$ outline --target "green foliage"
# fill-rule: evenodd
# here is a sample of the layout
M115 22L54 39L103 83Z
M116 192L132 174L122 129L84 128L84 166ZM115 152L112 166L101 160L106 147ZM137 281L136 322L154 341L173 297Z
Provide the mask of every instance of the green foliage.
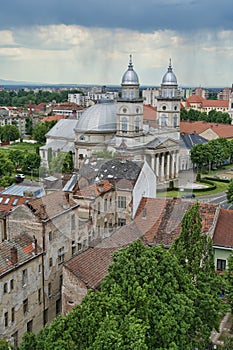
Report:
M27 117L26 119L25 128L26 134L31 135L32 135L33 129L33 121L31 117Z
M23 160L22 169L25 172L27 172L33 169L39 169L40 165L41 159L39 155L34 153L27 153L24 158Z
M201 174L199 171L196 176L196 181L199 182L201 181Z
M98 158L104 158L108 159L113 158L113 153L109 151L105 150L106 151L100 151L96 152L95 156Z
M10 161L14 164L15 168L20 167L22 166L24 158L24 153L22 151L18 150L10 150L8 157Z
M12 162L7 156L5 153L0 151L0 176L10 176L14 169L14 166Z
M180 236L174 243L171 249L177 257L187 274L189 275L192 282L196 288L197 296L194 303L196 310L196 325L201 337L202 337L207 341L213 328L218 329L220 313L222 310L221 304L218 297L221 289L221 281L215 272L214 261L214 254L212 245L212 241L209 236L205 234L201 234L201 230L202 226L201 219L199 212L199 204L197 203L192 206L190 210L186 212L182 221L182 228Z
M37 342L36 335L32 333L26 332L23 337L22 341L22 345L20 346L20 350L29 350L36 349L37 345Z
M46 141L46 136L45 136L48 132L56 123L56 121L49 121L51 122L45 121L47 122L41 122L36 125L33 130L33 136L36 141L41 144L44 144Z
M228 202L229 203L233 203L233 179L231 179L228 186L226 194Z
M5 339L1 338L0 339L0 350L8 350L12 349L12 347Z
M196 121L204 121L214 123L232 124L231 123L231 118L229 114L228 113L214 110L211 110L208 114L205 112L201 112L197 110L191 109L190 110L182 109L180 115L181 120Z
M0 138L2 142L14 141L20 138L20 134L18 128L14 125L8 125L8 124L1 127L0 128Z
M224 345L220 348L223 350L232 350L233 348L233 337L228 337L224 339Z
M35 104L46 103L51 102L55 100L57 103L62 102L66 102L68 99L68 93L82 93L82 92L76 89L68 91L66 90L62 90L59 92L52 92L39 90L38 92L34 92L33 90L26 91L23 89L21 89L17 92L4 90L0 91L0 105L9 106L20 106L27 105L31 103Z
M64 173L71 173L74 169L73 155L71 151L70 151L66 153L65 156L63 164L62 171Z

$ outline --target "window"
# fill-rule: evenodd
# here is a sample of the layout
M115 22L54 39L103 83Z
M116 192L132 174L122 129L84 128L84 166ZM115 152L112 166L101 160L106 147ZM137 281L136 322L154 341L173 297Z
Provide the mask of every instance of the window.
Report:
M38 269L39 273L43 272L42 271L42 264L39 264Z
M23 302L23 312L25 315L28 311L28 299L25 299Z
M29 320L31 321L27 322L27 332L32 332L33 324L33 320Z
M18 349L18 333L16 330L16 332L12 334L13 341L13 345L14 349Z
M52 256L49 260L49 267L52 267L53 265L53 261Z
M107 209L107 199L105 199L104 202L104 210L106 213Z
M4 205L7 205L9 203L10 199L9 196L8 199L7 197L4 203Z
M59 288L61 289L62 288L63 280L63 275L60 275L59 280Z
M72 240L72 256L75 254L76 250L76 245L74 240Z
M58 299L56 302L56 315L58 315L61 311L61 299Z
M217 270L222 271L226 269L226 260L222 259L217 259Z
M22 271L22 285L23 287L26 286L27 282L27 270L26 269Z
M39 288L38 291L38 304L41 304L41 288Z
M60 264L64 262L64 247L63 247L59 249L58 252L58 264Z
M100 214L101 208L101 204L102 203L98 202L98 214Z
M5 312L4 315L4 323L5 327L8 327L8 312Z
M19 199L18 198L14 199L14 200L12 204L12 206L16 206L17 202L18 204Z
M161 126L167 126L167 116L163 114L161 117Z
M51 292L51 283L48 283L48 296L50 297L52 293Z
M72 214L71 219L71 230L75 230L75 214Z
M109 224L109 232L112 232L113 230L113 226L111 221Z
M44 325L48 323L48 309L45 309L44 312Z
M178 125L178 118L176 114L175 114L173 118L173 127L177 127Z
M15 320L15 309L16 308L12 307L11 312L11 322L13 323Z
M11 279L10 282L10 290L12 291L14 288L14 279Z
M52 239L52 231L50 231L49 234L49 241L53 240Z
M126 197L122 196L118 196L118 208L120 208L125 209L126 207Z
M118 227L122 227L122 226L126 225L126 219L118 218Z
M107 233L108 231L108 225L106 221L104 224L104 233Z
M134 126L136 134L137 133L139 132L140 127L140 123L139 118L136 118L135 121L135 125Z
M124 116L121 120L121 131L124 133L126 133L128 129L128 119L125 117Z
M5 295L6 294L8 289L7 287L7 283L4 283L3 291Z

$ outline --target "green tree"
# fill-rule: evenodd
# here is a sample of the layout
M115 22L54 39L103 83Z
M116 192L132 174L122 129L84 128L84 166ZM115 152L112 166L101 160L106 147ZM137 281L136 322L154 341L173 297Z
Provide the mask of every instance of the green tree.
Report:
M0 350L8 350L12 349L12 347L5 339L1 338L0 339Z
M33 132L33 136L35 140L39 143L44 144L46 141L46 136L45 136L50 129L56 124L56 121L52 121L50 122L43 122L39 123L34 127Z
M229 203L233 203L233 179L231 179L228 186L226 194L228 202Z
M199 212L199 204L197 202L186 212L182 221L182 228L180 236L174 243L171 249L177 257L180 263L189 276L197 292L197 297L194 302L194 305L196 309L196 325L200 334L207 342L213 328L218 329L220 316L220 312L222 311L221 304L218 295L220 293L221 285L219 277L215 274L214 255L211 238L206 234L201 234L202 226L202 221Z
M62 170L63 173L70 173L74 170L74 166L73 157L72 151L68 151L70 152L67 152L64 158L64 160Z
M233 337L228 337L224 339L224 345L220 348L223 350L232 350L233 348Z
M31 117L27 117L26 119L25 126L25 130L26 134L31 135L32 135L33 129L33 122Z
M109 267L109 272L101 284L100 290L95 292L89 292L80 305L76 307L66 316L60 316L42 330L36 337L36 345L35 350L66 350L70 349L89 350L101 350L105 349L120 350L134 349L139 350L191 350L197 346L201 348L207 343L206 325L204 320L198 316L198 307L196 300L199 296L197 289L186 270L171 251L160 246L146 247L140 241L136 241L127 248L122 249L113 254L113 264ZM209 302L208 292L205 299L206 307L210 307L206 317L212 313L212 306ZM24 346L24 341L19 350L30 350Z
M18 150L10 150L8 157L14 165L15 167L16 168L20 166L21 167L23 163L24 157L24 153L22 151Z
M11 175L11 174L14 170L14 166L10 159L4 154L6 153L0 152L0 176L6 176Z
M18 129L15 125L5 125L2 127L0 127L0 137L2 142L13 141L14 141L20 138L20 133Z
M27 153L24 158L23 160L22 169L25 172L32 170L36 170L39 169L40 165L41 159L39 155L34 153Z
M49 164L50 168L50 171L54 173L61 173L63 172L64 160L65 162L66 153L62 152L63 151L58 150L55 157L52 158Z
M193 164L196 165L198 169L202 169L204 165L209 164L210 156L211 156L210 153L209 149L207 146L207 144L201 144L201 143L193 146L190 152L190 157Z

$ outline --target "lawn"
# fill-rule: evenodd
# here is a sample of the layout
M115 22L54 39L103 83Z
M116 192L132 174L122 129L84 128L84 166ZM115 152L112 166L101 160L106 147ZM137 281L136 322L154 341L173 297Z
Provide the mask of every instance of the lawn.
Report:
M37 143L21 142L17 142L19 143L14 143L9 146L7 146L8 149L25 151L32 152L36 152L36 151L41 145Z
M216 186L216 189L207 191L200 191L196 192L191 190L193 189L190 189L190 193L194 193L196 197L210 195L226 191L228 187L228 183L218 182L213 180ZM184 196L182 195L189 193L186 191L165 191L163 192L159 192L157 193L158 197L169 197L167 198L179 197Z

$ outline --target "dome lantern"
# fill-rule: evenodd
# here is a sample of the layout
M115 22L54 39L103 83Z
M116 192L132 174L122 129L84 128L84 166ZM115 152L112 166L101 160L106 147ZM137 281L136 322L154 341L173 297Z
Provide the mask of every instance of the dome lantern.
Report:
M134 85L135 86L139 86L139 79L137 73L134 71L132 61L132 55L130 55L130 58L127 71L124 74L122 78L122 82L121 85L124 86L130 86Z
M172 69L171 60L170 58L169 63L168 69L167 71L163 77L162 82L162 86L177 86L177 79Z

